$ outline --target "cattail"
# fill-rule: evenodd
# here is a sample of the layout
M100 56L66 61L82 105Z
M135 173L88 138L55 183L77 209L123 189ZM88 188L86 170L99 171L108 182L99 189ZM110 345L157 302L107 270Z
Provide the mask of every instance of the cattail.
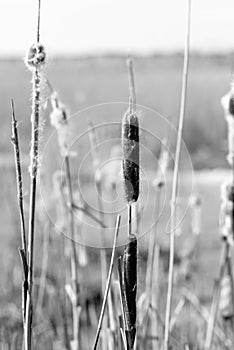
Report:
M35 68L39 68L46 63L46 58L45 49L43 45L39 43L35 43L37 44L33 44L29 49L25 59L25 63L30 70L34 71Z
M131 350L134 344L136 333L136 318L137 314L136 307L137 285L137 239L135 235L130 235L128 242L125 247L123 258L123 305L125 316L126 327L125 331L127 340Z
M165 180L169 163L170 157L168 149L166 140L162 142L161 151L160 149L160 154L158 162L158 169L155 180L153 181L153 185L159 187L163 187L165 183Z
M122 299L125 324L125 332L127 347L128 349L132 349L134 345L136 334L136 327L137 307L136 303L137 289L137 240L136 236L132 234L132 203L137 202L139 195L139 123L136 111L136 102L135 85L133 67L133 63L130 58L127 62L128 66L130 99L129 109L125 114L122 121L122 169L124 185L124 197L128 206L128 243L126 244L122 261L122 277L121 281L122 287Z
M221 196L220 217L220 232L223 239L228 241L229 244L233 245L233 219L234 221L233 214L233 204L234 190L234 186L232 183L226 182L221 185Z
M230 319L233 315L232 295L232 280L229 274L227 272L222 279L221 282L220 291L220 295L219 308L222 315L225 320Z
M122 165L122 169L124 185L124 195L126 202L130 205L138 200L139 194L139 122L138 117L136 111L136 101L135 84L133 66L133 61L129 58L127 62L128 67L129 79L129 85L130 97L129 110L125 114L122 120L122 152L123 156Z
M58 141L61 155L62 157L67 155L68 153L68 144L67 146L68 130L67 112L65 108L65 107L59 100L56 93L51 94L51 101L52 111L50 117L50 121L52 126L56 129L58 137Z
M41 69L45 62L46 57L44 48L40 43L40 0L38 0L38 12L37 35L37 42L30 47L25 60L26 64L32 73L32 104L31 127L31 141L30 162L30 166L29 170L31 179L30 186L29 226L28 233L28 283L25 320L25 350L31 350L32 334L33 310L33 286L34 278L33 274L34 270L34 246L35 224L36 197L37 183L37 179L39 164L39 138L40 124L41 84Z
M137 202L139 195L139 123L138 118L136 114L129 111L124 115L122 122L122 145L123 155L122 168L124 184L124 195L125 199L128 203Z
M192 196L191 201L190 199L191 217L191 223L192 233L195 235L199 235L201 232L201 201L200 197L196 196Z

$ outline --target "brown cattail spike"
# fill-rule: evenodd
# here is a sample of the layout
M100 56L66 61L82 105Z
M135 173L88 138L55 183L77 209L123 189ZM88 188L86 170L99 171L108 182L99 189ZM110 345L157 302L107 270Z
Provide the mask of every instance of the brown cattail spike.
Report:
M136 202L138 198L139 194L139 124L137 115L128 112L123 116L122 127L122 144L123 160L122 165L124 185L124 196L128 204L129 203Z
M131 350L134 344L136 333L136 317L137 313L136 308L137 284L137 239L135 235L131 235L127 244L124 251L123 260L123 293L124 291L123 300L123 306L125 315L126 323L126 337L129 344Z
M234 96L231 96L229 102L229 112L233 117L234 115Z

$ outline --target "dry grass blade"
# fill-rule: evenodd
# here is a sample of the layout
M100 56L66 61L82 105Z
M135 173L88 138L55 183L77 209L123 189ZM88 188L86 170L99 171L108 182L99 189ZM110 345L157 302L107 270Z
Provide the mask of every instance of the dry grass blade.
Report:
M175 243L175 235L174 231L176 226L175 219L177 197L178 177L181 148L182 137L185 114L185 109L187 93L188 72L189 62L190 29L191 4L191 0L187 0L188 5L187 14L186 36L184 56L183 78L182 85L181 100L180 109L179 124L178 128L176 148L173 179L172 190L171 210L171 214L170 237L170 251L169 262L168 285L165 321L164 346L164 350L169 350L170 326L171 309L172 303L173 287L174 265Z
M188 300L195 310L204 320L207 324L209 321L209 312L205 307L201 305L199 299L189 290L185 288L183 288L182 291L182 293L187 300ZM214 328L214 333L216 336L221 342L226 349L230 347L232 345L231 341L227 338L224 332L216 325Z
M26 251L27 251L26 233L25 224L24 214L23 193L23 187L22 172L21 168L20 149L19 140L17 126L18 128L18 124L15 117L14 103L12 99L11 103L12 113L12 133L11 140L14 147L15 162L16 176L17 186L17 190L18 204L20 213L21 233L22 249L24 253L25 259L27 261Z
M95 184L97 191L97 201L100 221L104 224L105 218L104 211L104 207L102 199L103 191L103 182L102 175L99 168L100 164L100 156L98 150L98 138L97 131L92 122L89 122L89 128L90 126L89 133L88 132L91 149L92 160L93 170L95 178ZM101 285L103 299L105 294L105 288L107 276L107 260L105 247L106 243L106 231L102 226L101 231L101 240L103 248L100 249L101 276ZM107 337L103 335L102 340L103 345L104 349L107 348ZM104 318L103 322L104 324L104 328L107 329L107 327L109 312ZM108 303L107 306L108 309Z
M23 194L23 189L22 172L21 168L20 149L18 133L17 126L17 122L15 116L14 103L12 99L11 103L12 113L12 133L11 140L14 147L15 163L16 174L17 192L19 210L20 214L21 232L21 240L22 248L19 249L20 257L21 257L24 274L24 280L22 286L22 311L23 321L25 321L26 302L28 285L27 280L28 275L27 254L27 247L25 223L24 213Z
M211 308L208 321L206 335L204 349L206 350L210 350L212 346L214 330L216 323L217 314L218 310L219 302L220 298L221 282L225 272L229 258L229 245L227 241L225 241L223 245L223 250L221 258L219 271L218 282L217 280L214 287L214 291L212 301Z
M112 274L114 265L114 261L116 246L118 236L119 232L120 223L121 217L122 216L118 215L116 222L115 234L114 239L111 259L109 271L106 286L101 311L98 324L96 335L93 347L93 350L96 350L97 347L100 334L103 320L104 316L105 309L107 302L108 295L110 287Z
M73 209L80 211L81 211L93 220L98 224L99 224L100 227L104 229L105 228L107 228L107 225L104 224L103 221L102 221L95 216L95 215L90 212L88 208L82 207L75 204L73 204Z

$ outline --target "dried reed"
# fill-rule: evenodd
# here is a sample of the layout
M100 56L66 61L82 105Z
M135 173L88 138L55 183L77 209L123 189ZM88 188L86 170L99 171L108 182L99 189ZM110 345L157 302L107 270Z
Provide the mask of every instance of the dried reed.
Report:
M172 190L171 209L171 213L170 238L170 252L169 261L168 284L167 296L166 309L165 321L164 344L164 350L169 350L170 332L170 323L173 289L174 264L175 244L175 231L176 209L177 195L178 181L179 165L181 149L181 145L185 115L185 111L187 92L188 73L189 59L190 33L190 27L191 5L191 0L187 0L188 5L187 8L187 20L185 41L184 60L182 87L180 109L179 123L177 137L176 149L174 167L173 179Z
M12 132L11 141L14 147L15 164L17 189L18 205L20 214L21 234L21 243L22 247L18 249L21 257L24 276L22 287L22 312L23 322L25 322L26 303L28 283L27 282L28 275L27 252L27 248L26 233L24 213L23 192L23 185L21 165L20 150L19 140L17 126L18 128L18 124L15 117L14 103L12 99L11 108L12 106Z
M122 216L118 215L116 222L115 232L111 259L108 276L106 285L105 290L102 306L100 316L99 318L97 330L93 347L93 350L96 350L97 348L99 338L102 326L105 310L108 298L109 291L110 287L112 274L114 265L114 260L116 247L118 235L119 233L120 223L121 217Z

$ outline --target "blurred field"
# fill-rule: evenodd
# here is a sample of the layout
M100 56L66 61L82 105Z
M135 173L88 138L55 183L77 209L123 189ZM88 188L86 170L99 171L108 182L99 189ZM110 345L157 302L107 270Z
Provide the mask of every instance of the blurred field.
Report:
M194 166L198 168L209 168L227 166L224 159L226 144L225 140L226 128L220 104L220 99L228 90L231 72L229 56L204 56L192 55L190 62L187 114L184 137L187 146L192 157ZM59 93L63 101L69 108L71 114L93 105L114 102L127 102L128 90L126 67L124 58L105 57L101 58L54 60L49 61L46 67L46 74ZM167 118L172 118L172 123L176 125L178 118L182 69L182 56L178 55L166 56L145 57L136 59L135 65L137 84L137 98L138 104L154 109ZM28 151L29 135L29 123L26 122L30 115L30 74L25 67L23 61L0 61L0 74L3 82L0 88L1 138L0 142L1 152L5 154L10 152L9 137L10 99L14 97L18 119L23 121L21 132L23 136L23 150ZM100 115L95 117L102 120L118 121L117 116L109 114L106 116ZM157 128L157 118L151 121Z
M185 214L182 224L182 236L177 239L178 251L191 232L189 211L186 211L191 192L200 194L202 202L202 234L200 238L199 263L194 278L196 282L196 292L204 303L208 302L212 294L213 280L216 276L221 246L218 231L218 220L220 200L220 183L230 175L227 170L219 170L226 167L226 127L219 99L228 91L230 75L229 59L225 57L203 57L192 55L189 82L187 114L184 135L185 146L182 151L182 169L180 179L179 195L182 203L182 216ZM120 132L119 123L126 108L128 89L125 61L123 58L107 58L97 58L49 61L46 70L47 76L56 88L62 100L68 107L71 115L80 111L72 121L72 139L76 155L73 168L74 183L80 182L84 197L95 210L94 185L87 135L87 120L92 120L94 124L109 123L104 129L100 127L101 153L103 163L108 162L111 147L118 144ZM18 120L22 121L19 128L24 167L24 183L26 188L29 176L27 171L30 134L30 74L26 69L22 61L0 61L0 72L3 82L0 86L1 137L0 142L0 181L1 223L0 234L2 251L0 260L2 279L0 290L0 308L5 306L7 301L13 310L15 306L20 307L20 293L21 273L17 247L20 243L19 223L16 199L15 172L13 162L12 147L10 143L10 99L14 98ZM135 64L137 84L137 100L142 112L141 122L142 132L142 165L143 163L141 198L143 205L140 230L142 237L140 241L140 270L144 271L150 224L154 216L155 191L151 184L157 169L157 159L159 148L159 140L165 136L165 126L160 118L151 111L155 110L176 125L179 111L182 59L180 55L162 57L138 58ZM49 112L45 107L45 124L42 148L47 145L43 153L40 188L41 204L38 209L39 215L37 226L37 245L42 246L43 224L49 217L52 223L50 230L51 241L61 242L61 238L54 228L54 205L49 198L53 193L52 174L57 169L61 169L62 165L57 149L57 143L48 120ZM158 228L158 240L166 251L169 237L165 231L168 223L171 176L169 172L161 219ZM86 293L95 293L100 282L97 248L90 248L90 256L94 257L84 282ZM95 226L91 226L89 220L84 222L83 230L85 234L82 243L96 247L100 238ZM120 194L121 190L119 185L114 204L106 200L106 211L123 212L124 207ZM52 249L48 263L50 276L57 277L56 263L60 257L56 247ZM36 252L37 270L41 268L41 249ZM126 235L125 226L121 230L119 245L124 244ZM113 230L108 230L108 241L112 242ZM115 215L109 214L107 220L113 224ZM25 190L25 204L27 216L28 194ZM172 151L175 135L171 134L171 140ZM127 223L124 213L122 223ZM111 143L103 143L108 137ZM90 109L94 105L100 106Z

